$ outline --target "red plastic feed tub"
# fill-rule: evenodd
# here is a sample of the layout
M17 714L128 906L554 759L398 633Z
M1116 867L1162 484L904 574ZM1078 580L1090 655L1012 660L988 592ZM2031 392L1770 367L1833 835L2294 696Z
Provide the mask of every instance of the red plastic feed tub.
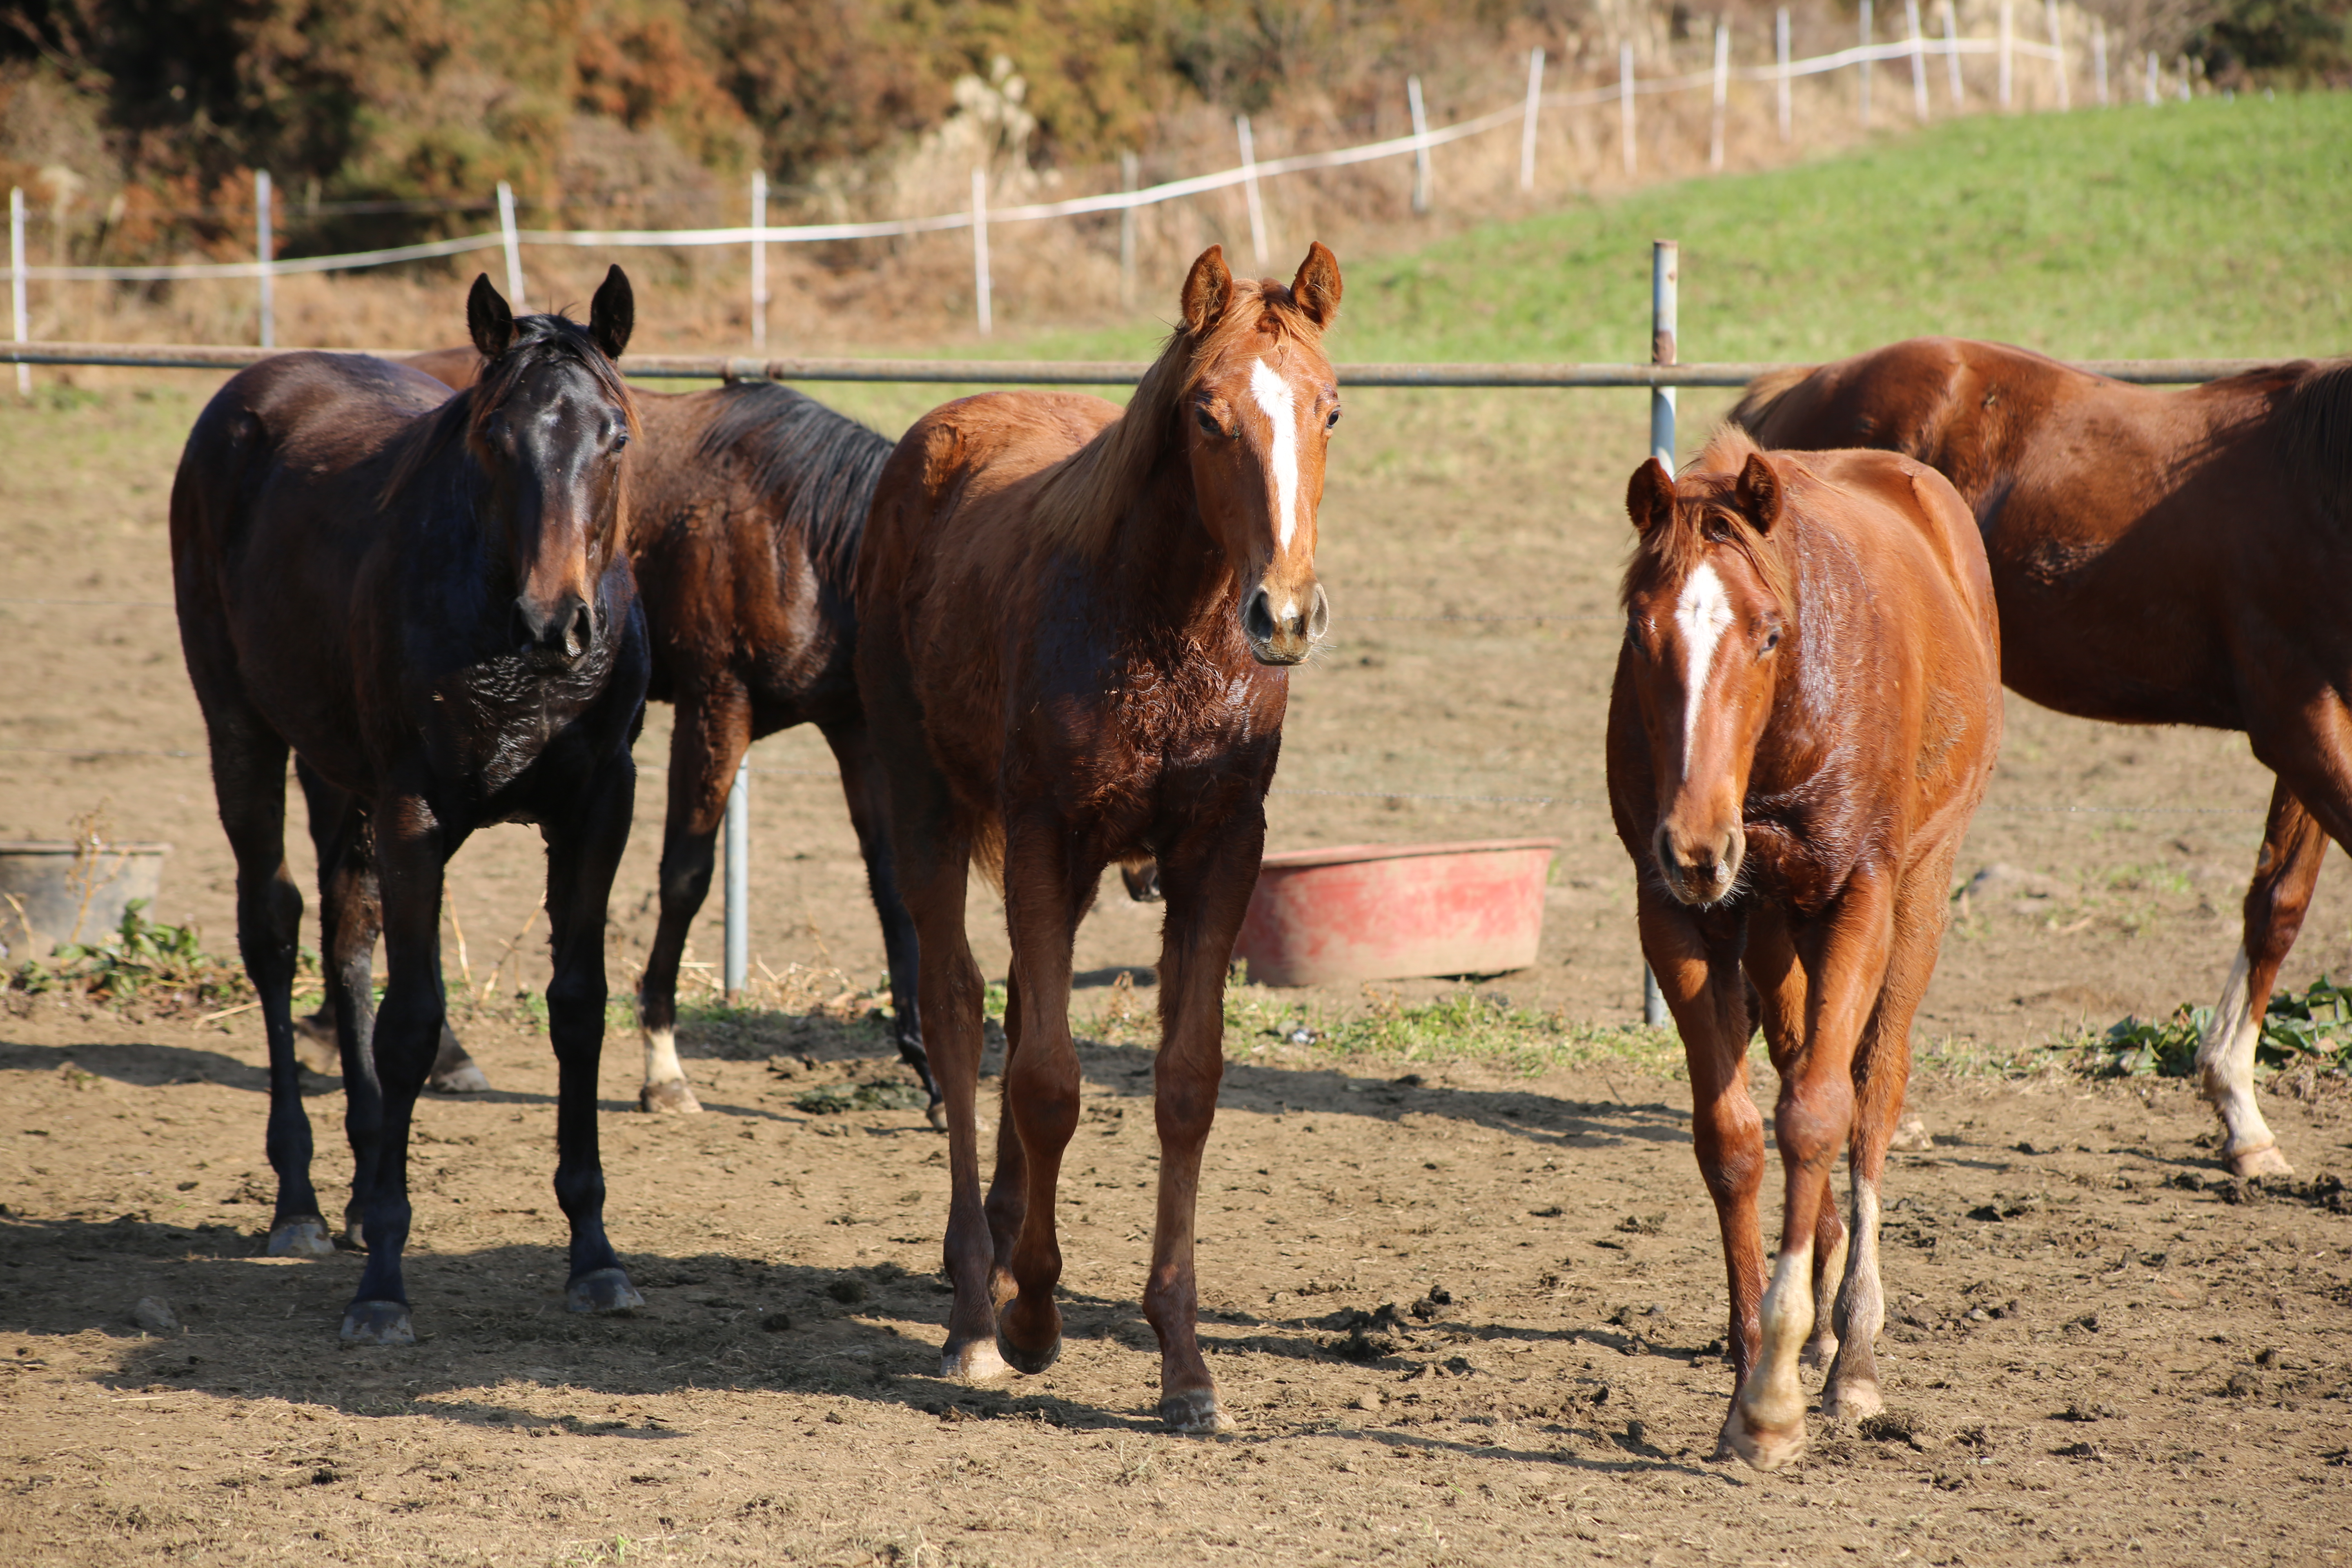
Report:
M1500 973L1528 966L1536 960L1540 933L1545 878L1558 838L1530 838L1407 845L1359 845L1266 855L1235 950L1254 983L1292 986L1382 979Z

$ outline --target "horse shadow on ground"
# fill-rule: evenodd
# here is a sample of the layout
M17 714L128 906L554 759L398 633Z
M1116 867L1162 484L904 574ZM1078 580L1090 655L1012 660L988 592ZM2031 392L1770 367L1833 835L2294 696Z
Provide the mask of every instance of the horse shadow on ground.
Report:
M105 1334L114 1363L94 1379L110 1392L151 1398L178 1394L324 1406L353 1416L422 1416L461 1425L656 1442L685 1435L631 1405L687 1388L731 1393L786 1392L929 1414L946 1423L1011 1419L1081 1431L1156 1434L1154 1342L1136 1301L1063 1290L1066 1342L1100 1342L1129 1350L1137 1403L1122 1409L1058 1396L1034 1380L975 1390L937 1377L939 1348L950 1294L943 1280L886 1262L841 1268L712 1253L624 1255L648 1304L630 1316L587 1318L562 1310L564 1249L557 1243L410 1254L419 1345L398 1350L342 1348L335 1331L359 1269L359 1255L255 1267L260 1238L234 1226L152 1224L128 1215L114 1221L0 1219L0 1331L27 1337L16 1360L21 1373L44 1367L42 1340ZM1369 1363L1333 1347L1343 1312L1280 1320L1221 1310L1202 1314L1212 1355L1273 1354L1295 1363L1429 1378L1432 1390L1502 1389L1507 1379L1466 1366L1453 1331L1444 1350L1391 1352ZM1319 1434L1380 1446L1588 1468L1712 1472L1602 1430L1588 1436L1616 1453L1520 1450L1399 1428L1334 1430L1329 1419L1245 1411L1243 1441ZM148 1295L170 1303L180 1327L152 1333L134 1325L130 1310Z

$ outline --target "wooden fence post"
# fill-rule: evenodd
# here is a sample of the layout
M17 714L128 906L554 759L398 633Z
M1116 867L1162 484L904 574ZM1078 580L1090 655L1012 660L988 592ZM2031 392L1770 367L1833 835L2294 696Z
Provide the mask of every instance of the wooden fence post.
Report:
M1530 50L1523 122L1519 188L1523 194L1533 193L1535 178L1538 121L1546 51L1538 46Z
M2063 112L2071 110L2071 92L2063 49L2058 0L2045 0L2046 25L2053 54L2052 66L2059 109Z
M21 345L29 340L26 243L26 214L22 188L12 186L10 194L10 255L13 341ZM31 367L19 362L16 374L19 396L29 397L31 391Z
M1653 248L1653 337L1651 361L1654 365L1669 365L1677 362L1678 241L1655 240ZM1653 387L1651 405L1651 455L1674 472L1676 455L1676 398L1674 387ZM1644 1024L1663 1028L1670 1020L1654 973L1644 960L1643 975Z
M2147 52L2144 75L2145 100L2147 106L2154 107L2159 103L2160 83L2157 52L2152 49Z
M1244 183L1255 265L1262 269L1268 264L1268 247L1250 120L1245 114L1235 117L1244 179Z
M1911 67L1915 115L1923 123L1929 120L1930 109L1927 80L1926 48L1917 0L1906 0L1906 17L1911 48Z
M258 345L265 348L275 347L274 289L273 182L268 171L255 172L257 280Z
M755 232L750 253L750 340L755 355L764 357L767 345L768 308L770 301L767 270L767 253L764 234L767 225L767 181L763 171L754 169L751 176L751 223Z
M2001 111L2010 110L2012 102L2013 0L2001 0L1999 12L1998 102Z
M1725 124L1727 98L1729 46L1729 31L1727 25L1717 22L1715 33L1715 50L1709 152L1710 171L1718 171L1723 167L1725 150Z
M1432 199L1430 149L1424 141L1418 141L1414 152L1414 179L1412 208L1417 215L1430 212ZM1416 139L1425 138L1427 132L1421 82L1418 75L1410 75L1406 85L1409 107L1413 133Z
M1874 62L1865 52L1859 63L1859 118L1861 126L1867 130L1871 124ZM1859 30L1861 46L1866 52L1873 43L1873 0L1859 0Z
M971 179L971 204L977 328L982 336L992 335L992 286L987 232L987 176L984 167L974 167Z
M523 274L521 268L512 193L509 183L500 181L496 189L510 306L516 315L526 313Z
M2097 104L2107 108L2111 103L2106 41L2103 21L2095 17L2093 21L2093 47L2095 87Z
M1948 74L1948 82L1952 107L1956 112L1962 109L1964 102L1964 89L1959 53L1958 49L1956 0L1942 0Z
M1629 179L1636 171L1635 114L1634 98L1633 48L1630 42L1620 45L1620 90L1622 153L1623 172Z
M1120 296L1122 308L1134 309L1138 209L1131 204L1120 209ZM1139 161L1137 153L1127 151L1120 154L1122 191L1131 195L1138 187Z
M1775 24L1775 42L1777 66L1777 107L1780 140L1785 143L1792 141L1792 116L1790 68L1790 14L1786 6L1778 8Z

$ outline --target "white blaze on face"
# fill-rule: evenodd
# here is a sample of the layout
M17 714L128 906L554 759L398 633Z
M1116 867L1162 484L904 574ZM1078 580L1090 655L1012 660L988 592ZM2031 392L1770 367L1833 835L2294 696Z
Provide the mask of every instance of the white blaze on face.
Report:
M1298 442L1296 401L1290 385L1261 359L1254 363L1250 384L1252 397L1270 423L1272 432L1270 454L1277 492L1277 547L1286 549L1297 526L1298 479Z
M1726 588L1711 563L1702 563L1686 580L1675 610L1675 623L1685 647L1685 743L1683 765L1687 770L1703 695L1724 632L1734 617Z

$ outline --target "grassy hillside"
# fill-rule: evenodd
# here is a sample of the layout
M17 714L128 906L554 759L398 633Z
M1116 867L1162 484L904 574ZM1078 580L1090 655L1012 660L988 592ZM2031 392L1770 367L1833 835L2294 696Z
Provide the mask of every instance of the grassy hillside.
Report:
M1659 236L1682 241L1682 350L1685 359L1823 359L1929 331L1998 338L2070 356L2289 355L2352 350L2352 94L2315 95L1948 122L1869 150L1787 170L1676 184L1526 220L1481 227L1408 256L1352 260L1337 354L1347 359L1630 360L1647 356L1649 242ZM1023 352L1137 353L1139 334L1073 335L1024 345Z

